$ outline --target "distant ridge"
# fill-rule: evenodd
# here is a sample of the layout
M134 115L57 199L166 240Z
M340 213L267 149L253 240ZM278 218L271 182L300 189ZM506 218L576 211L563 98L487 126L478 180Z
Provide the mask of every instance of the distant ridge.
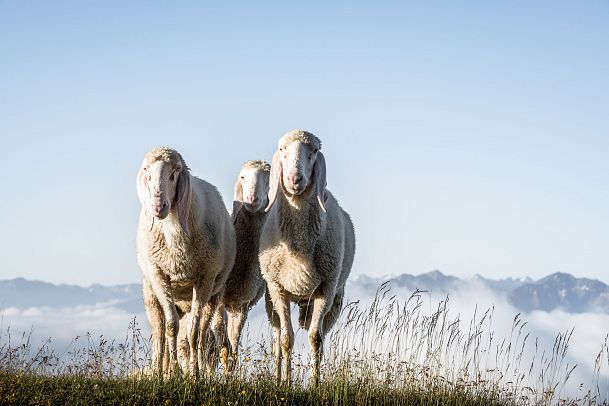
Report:
M409 290L413 291L417 289L438 294L449 295L460 289L482 285L495 293L504 297L518 310L525 313L537 310L547 311L558 310L574 313L590 312L597 313L609 313L609 286L599 280L584 278L577 278L567 273L557 272L535 281L529 278L490 279L477 275L470 279L461 279L435 270L430 272L417 275L405 274L376 277L357 275L349 279L347 289L363 289L370 292L376 291L381 283L389 281L389 287ZM107 303L131 313L140 313L144 311L140 284L131 284L108 286L95 284L88 287L64 284L54 284L17 278L0 281L0 309L13 308L25 309L33 307L69 307Z
M349 280L348 285L353 286L360 286L370 289L374 289L381 283L388 281L390 287L406 288L414 291L416 289L443 294L448 294L476 283L481 284L498 294L505 296L510 303L517 309L525 313L537 310L549 311L558 310L574 313L590 312L595 313L609 313L609 286L599 280L584 278L577 278L567 273L557 272L535 281L530 278L510 278L494 280L477 275L470 279L462 279L444 274L437 270L418 275L402 274L376 278L363 275L359 275Z
M525 284L512 291L509 296L511 303L518 306L520 310L527 312L538 310L550 311L556 309L560 309L575 313L588 312L596 312L609 313L609 286L600 281L586 278L576 278L566 273L554 273L535 282Z
M21 309L33 307L71 307L79 305L90 305L108 302L114 302L114 306L134 313L143 311L143 303L140 284L130 284L107 286L96 284L87 287L65 284L55 284L39 281L33 281L22 278L0 281L0 309L15 307Z

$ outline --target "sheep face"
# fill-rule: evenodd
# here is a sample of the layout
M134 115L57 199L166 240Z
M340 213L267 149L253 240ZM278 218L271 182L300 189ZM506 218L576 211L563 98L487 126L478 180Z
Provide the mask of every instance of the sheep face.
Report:
M189 209L191 193L190 184L190 175L186 166L177 152L173 150L164 148L157 148L146 155L138 174L137 188L140 201L146 215L162 220L168 216L172 209L176 208L180 223L184 232L188 235L187 214Z
M165 162L158 161L143 167L145 173L148 186L148 191L151 197L151 200L149 208L151 215L159 219L163 219L167 217L171 208L172 203L175 198L177 187L177 180L182 167L171 165Z
M297 195L302 194L309 184L312 177L313 170L319 151L315 149L310 145L298 141L294 141L286 145L283 145L279 150L282 169L282 177L283 185L290 194Z
M280 139L278 149L274 155L272 165L268 211L274 203L279 184L283 185L283 191L292 196L309 195L310 187L313 183L320 207L325 211L326 164L323 154L319 151L321 144L317 137L305 131L299 130L293 130Z
M264 208L267 204L269 185L269 171L256 168L243 168L240 173L237 181L240 185L241 191L241 196L236 196L236 200L241 200L244 208L251 213L257 212Z

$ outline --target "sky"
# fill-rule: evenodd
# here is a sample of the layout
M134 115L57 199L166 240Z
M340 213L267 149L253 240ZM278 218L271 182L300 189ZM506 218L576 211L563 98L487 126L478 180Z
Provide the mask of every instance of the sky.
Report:
M4 181L1 187L0 280L17 277L83 285L129 283L141 280L135 257L135 232L139 207L134 180L145 151L162 144L179 150L194 173L216 185L230 208L234 182L244 160L270 159L282 134L294 128L308 129L321 138L328 167L328 186L353 218L358 240L353 275L416 274L436 269L461 277L541 277L557 271L609 281L609 5L606 1L470 2L310 2L293 6L282 2L158 2L0 1L0 135Z

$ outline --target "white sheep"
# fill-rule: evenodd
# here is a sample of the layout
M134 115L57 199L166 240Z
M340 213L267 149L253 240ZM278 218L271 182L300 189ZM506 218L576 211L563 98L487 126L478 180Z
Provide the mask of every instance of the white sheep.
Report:
M249 311L259 300L264 294L266 285L261 275L258 257L260 232L266 216L265 208L268 202L270 165L266 162L261 160L252 160L246 162L240 171L235 185L232 217L235 229L237 245L237 253L234 266L226 283L223 305L227 312L227 330L233 362L236 359L241 333ZM232 367L232 361L228 367Z
M299 322L302 327L308 329L311 348L312 369L311 380L316 385L319 381L319 372L324 337L333 325L341 311L345 283L352 266L355 248L355 238L353 225L349 216L339 205L334 197L326 188L326 166L319 139L309 132L294 129L279 139L278 148L273 157L270 182L268 216L261 232L259 257L262 275L267 284L267 309L269 313L274 336L273 351L275 360L277 381L291 382L291 356L294 340L294 334L290 317L290 301L299 304Z
M180 325L186 326L185 341L188 345L187 349L189 372L193 375L197 373L203 340L213 314L220 312L219 303L226 280L234 262L236 244L233 226L218 190L207 182L191 175L181 155L173 149L161 147L152 150L146 154L137 176L137 188L139 199L142 205L137 232L137 259L143 274L143 289L146 312L151 326L153 341L153 355L152 366L155 373L164 371L170 374L178 371L177 342ZM165 346L168 352L167 365L163 365ZM187 318L180 322L180 313Z

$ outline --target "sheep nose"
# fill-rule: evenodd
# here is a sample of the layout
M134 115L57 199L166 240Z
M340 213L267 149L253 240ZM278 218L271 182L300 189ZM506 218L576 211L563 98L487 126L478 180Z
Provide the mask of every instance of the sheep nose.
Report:
M302 181L303 177L299 174L298 173L296 174L290 175L290 181L293 185L297 185Z
M163 212L167 206L167 204L166 202L162 202L164 203L156 204L154 206L154 210L155 214L159 214Z
M257 203L259 201L259 197L257 196L247 196L245 200L246 203L251 204Z

